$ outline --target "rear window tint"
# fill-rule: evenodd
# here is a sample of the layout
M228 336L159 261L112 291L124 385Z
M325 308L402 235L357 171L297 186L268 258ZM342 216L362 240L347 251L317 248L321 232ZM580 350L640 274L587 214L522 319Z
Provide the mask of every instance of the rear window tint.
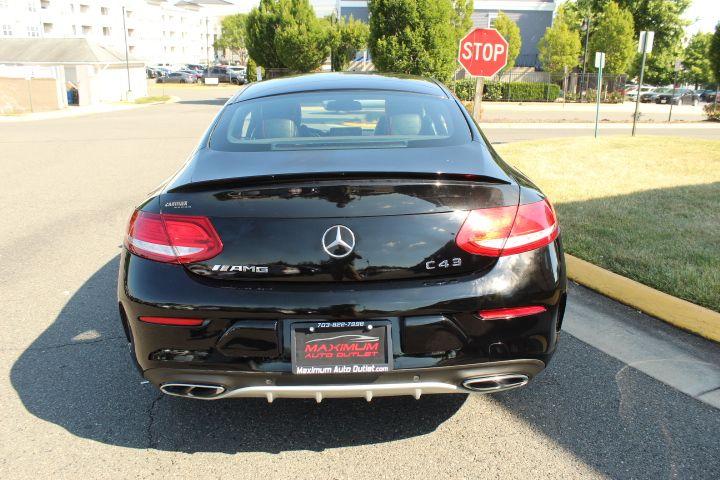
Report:
M431 95L386 91L337 90L333 91L307 92L273 96L238 102L226 108L211 136L210 145L212 149L226 151L301 150L308 149L401 148L453 145L469 142L471 138L469 127L458 106L452 100Z

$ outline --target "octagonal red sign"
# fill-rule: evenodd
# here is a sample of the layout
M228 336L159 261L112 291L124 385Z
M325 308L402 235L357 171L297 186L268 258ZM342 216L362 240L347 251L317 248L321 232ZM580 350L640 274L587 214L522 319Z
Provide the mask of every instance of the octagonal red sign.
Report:
M508 43L496 29L490 28L473 28L466 36L461 39L459 44L458 61L471 76L490 77L496 74L507 65L508 51Z

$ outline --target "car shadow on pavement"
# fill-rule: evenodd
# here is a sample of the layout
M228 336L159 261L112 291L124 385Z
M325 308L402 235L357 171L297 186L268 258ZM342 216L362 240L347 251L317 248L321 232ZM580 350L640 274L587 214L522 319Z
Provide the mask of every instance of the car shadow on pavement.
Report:
M493 395L492 400L586 464L611 478L714 478L720 468L720 447L717 442L720 429L720 412L714 408L690 397L650 377L626 364L567 334L562 335L560 347L550 366L526 388Z
M314 400L277 400L270 405L263 399L225 400L208 402L165 396L143 380L131 362L117 311L116 288L119 261L117 257L101 268L72 296L50 327L22 353L11 369L11 382L28 411L39 418L62 427L74 435L109 444L139 449L154 448L162 450L188 452L279 452L293 450L312 450L387 442L430 433L454 414L466 401L467 395L445 395L424 397L417 401L411 397L379 398L369 403L362 399L327 400L318 405Z

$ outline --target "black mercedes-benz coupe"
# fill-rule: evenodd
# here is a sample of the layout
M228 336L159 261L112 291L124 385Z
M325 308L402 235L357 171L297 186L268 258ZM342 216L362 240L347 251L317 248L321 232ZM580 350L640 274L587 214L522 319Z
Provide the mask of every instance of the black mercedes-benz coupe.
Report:
M459 101L439 82L413 77L329 73L284 78L249 85L225 104L183 167L138 207L130 219L120 263L118 288L120 316L136 363L143 376L167 394L202 399L247 397L292 398L372 397L442 393L496 392L524 385L546 366L556 348L566 300L566 274L556 214L550 202L530 180L500 159Z

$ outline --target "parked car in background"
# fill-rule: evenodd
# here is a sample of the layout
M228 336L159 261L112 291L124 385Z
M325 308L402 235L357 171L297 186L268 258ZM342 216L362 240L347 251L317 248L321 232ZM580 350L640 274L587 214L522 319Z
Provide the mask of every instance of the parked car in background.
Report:
M227 68L237 74L237 75L242 81L244 84L247 80L247 76L246 67L240 66L228 66Z
M711 102L715 102L718 92L719 91L711 89L707 89L703 91L699 94L699 96L700 100L706 102L710 103Z
M196 79L191 75L187 73L183 72L173 72L166 75L158 77L156 80L156 83L186 83L188 84L196 82Z
M640 103L653 103L659 94L672 93L673 89L670 87L660 87L648 92L642 93L640 96Z
M243 77L237 72L225 66L215 66L208 69L206 75L205 73L205 78L217 78L219 82L224 83L231 83L239 85L246 83L243 75Z
M194 70L186 69L182 69L184 70L179 70L180 73L185 73L189 75L193 79L194 83L196 83L202 78L203 74Z
M675 105L697 105L699 102L699 95L692 90L688 89L676 89L668 92L657 95L655 99L655 103L660 104L667 104L671 103Z
M146 67L146 77L149 79L156 78L158 75L158 71L151 67Z
M201 65L197 64L186 64L184 69L191 70L198 72L203 72L205 68Z
M173 72L169 68L162 66L157 66L155 67L151 67L156 73L156 78L159 77L168 75Z
M626 87L625 95L629 100L633 101L637 101L638 89L638 85L630 85ZM640 95L653 92L657 88L653 86L648 86L644 85L640 90Z

